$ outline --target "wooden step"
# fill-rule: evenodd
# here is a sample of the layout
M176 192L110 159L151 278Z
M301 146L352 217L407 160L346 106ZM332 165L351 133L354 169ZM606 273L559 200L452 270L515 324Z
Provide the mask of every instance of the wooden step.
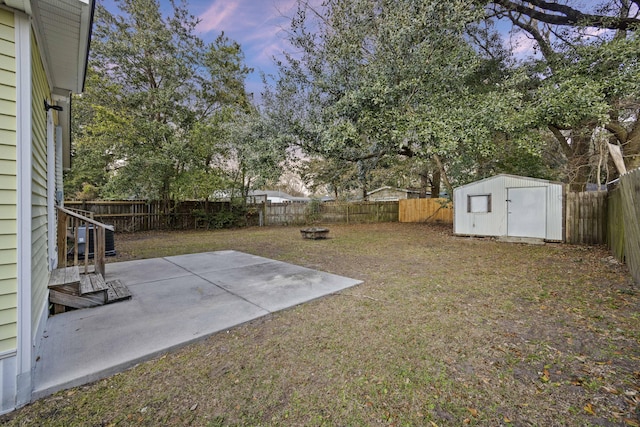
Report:
M93 307L105 304L106 300L105 291L91 294L79 295L75 295L59 291L58 288L52 288L49 292L49 299L51 303L63 306L77 309ZM56 310L57 313L60 310Z
M73 266L71 267L61 268L53 270L51 273L48 285L49 288L63 285L61 286L77 285L80 281L80 277L79 270L78 266Z
M110 281L106 283L107 287L107 304L119 301L130 299L132 295L130 291L120 280L116 279L117 280Z
M67 308L80 309L93 307L106 304L107 298L107 286L101 274L80 274L77 266L57 270L52 273L49 285L49 297L50 303L54 304L54 313L60 313L65 312Z
M102 275L98 273L94 273L90 274L85 274L81 275L80 280L80 284L79 291L80 295L89 294L107 291L108 287Z

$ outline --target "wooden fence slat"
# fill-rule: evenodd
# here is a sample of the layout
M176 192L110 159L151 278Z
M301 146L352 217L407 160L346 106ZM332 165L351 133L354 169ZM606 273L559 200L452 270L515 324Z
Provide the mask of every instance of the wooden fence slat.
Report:
M453 223L453 210L450 203L447 199L405 199L399 201L399 222L432 222Z
M640 283L640 168L632 171L620 177L620 187L622 217L624 222L624 258L632 275L637 283Z
M567 243L580 244L602 244L606 243L606 220L607 216L606 207L607 199L608 195L606 191L600 191L596 192L567 192L565 199L565 240Z

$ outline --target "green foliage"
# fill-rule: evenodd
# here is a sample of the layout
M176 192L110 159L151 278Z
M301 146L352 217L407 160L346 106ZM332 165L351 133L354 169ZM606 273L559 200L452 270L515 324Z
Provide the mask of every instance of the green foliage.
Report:
M352 162L357 165L356 180L363 189L370 184L376 172L388 164L399 164L394 158L401 156L415 157L425 162L437 154L454 174L453 182L460 181L460 173L474 173L480 158L493 157L496 164L502 153L495 145L495 137L508 138L528 153L529 158L538 155L526 130L531 119L523 120L523 112L532 116L519 89L527 75L503 72L504 59L482 57L467 40L467 25L480 20L484 14L473 2L403 1L335 0L314 11L304 2L299 2L298 14L292 21L291 42L301 54L287 56L287 61L280 64L280 73L274 90L265 95L267 114L281 124L282 139L312 155L318 155L336 164Z
M307 224L317 223L322 217L321 213L321 209L322 201L315 198L308 202L305 210L305 220Z
M102 198L209 198L215 189L221 189L228 181L223 170L223 161L215 162L226 155L226 129L238 116L251 108L244 89L244 79L249 69L243 65L243 54L238 44L221 35L212 44L205 44L195 33L197 19L189 14L186 2L172 2L169 12L161 12L158 0L118 0L119 15L112 15L102 6L97 6L86 92L74 105L74 166L68 177L68 192L83 182L90 182L100 189Z
M598 11L588 17L569 5L557 11L551 3L539 3L535 13L528 2L512 1L495 2L410 0L331 0L314 9L305 1L298 1L298 12L291 21L290 38L294 53L286 54L273 88L265 93L265 111L278 128L278 141L285 146L299 148L312 157L320 157L329 167L327 173L319 173L310 164L305 173L310 184L324 183L336 189L335 181L354 183L366 189L391 165L401 165L397 159L404 156L438 164L445 183L456 185L501 172L549 178L589 180L590 154L600 150L590 138L597 125L607 128L625 150L627 164L640 164L640 136L637 111L639 72L637 54L640 48L632 23L639 23L626 1ZM544 58L533 61L518 61L504 45L494 23L498 19L506 20L533 38ZM585 17L586 21L560 17L564 12ZM341 173L350 162L357 170L349 175ZM580 26L587 22L600 31Z
M232 203L228 210L223 210L211 213L207 212L203 209L198 209L193 211L193 215L197 219L197 223L201 225L206 225L206 228L219 229L223 229L232 228L245 225L247 212L246 208L247 207L240 203Z

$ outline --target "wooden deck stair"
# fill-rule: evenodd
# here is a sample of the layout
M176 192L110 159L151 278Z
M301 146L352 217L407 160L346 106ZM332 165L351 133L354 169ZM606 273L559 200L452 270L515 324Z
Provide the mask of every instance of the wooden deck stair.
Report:
M75 309L88 308L103 305L132 298L128 288L119 280L106 282L101 274L93 272L85 274L80 274L79 266L73 266L54 270L51 275L48 287L49 287L50 301L53 305L54 310L54 314L65 312L68 308Z

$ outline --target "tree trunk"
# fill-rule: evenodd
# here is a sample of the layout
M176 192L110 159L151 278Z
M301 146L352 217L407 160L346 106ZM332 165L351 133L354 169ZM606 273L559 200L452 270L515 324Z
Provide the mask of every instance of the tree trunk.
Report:
M589 161L589 147L591 139L591 133L587 132L578 134L574 132L572 138L572 156L568 160L568 171L570 191L575 192L579 192L586 191L586 186L589 180L591 169Z
M430 173L430 169L429 167L425 167L423 171L419 173L420 181L419 193L418 197L421 198L426 198L427 190L429 186L430 181L429 177Z
M431 181L431 190L430 188L431 194L431 198L438 198L440 197L441 185L441 173L439 170L435 170L432 174Z
M442 162L440 158L437 154L433 154L433 158L437 165L440 172L440 175L443 181L448 193L450 199L453 199L453 188L448 178Z
M628 171L635 169L640 167L640 120L637 120L632 130L629 134L629 136L623 152L625 160L625 164Z

